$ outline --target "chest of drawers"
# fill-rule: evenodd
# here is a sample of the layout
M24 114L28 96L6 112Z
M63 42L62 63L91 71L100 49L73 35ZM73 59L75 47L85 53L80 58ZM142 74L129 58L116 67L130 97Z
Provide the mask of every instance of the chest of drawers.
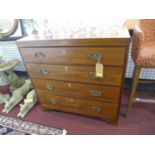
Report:
M77 114L93 117L100 118L107 121L117 125L120 104L121 102L121 93L125 71L126 65L128 47L129 41L129 36L127 32L126 35L120 35L108 37L94 38L86 38L58 39L26 38L17 41L17 45L26 67L29 75L32 81L38 96L41 105L43 109L51 110L55 110ZM100 62L104 65L104 76L101 78L96 77L95 70L95 66L97 61L100 56L101 58Z

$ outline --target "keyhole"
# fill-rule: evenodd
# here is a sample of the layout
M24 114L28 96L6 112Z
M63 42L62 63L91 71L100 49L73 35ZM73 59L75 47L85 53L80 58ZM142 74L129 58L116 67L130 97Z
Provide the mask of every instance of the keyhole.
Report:
M68 83L68 87L71 87L71 83Z
M66 72L68 71L68 67L66 66L64 67Z
M65 49L64 51L63 49L62 54L65 55L66 53Z

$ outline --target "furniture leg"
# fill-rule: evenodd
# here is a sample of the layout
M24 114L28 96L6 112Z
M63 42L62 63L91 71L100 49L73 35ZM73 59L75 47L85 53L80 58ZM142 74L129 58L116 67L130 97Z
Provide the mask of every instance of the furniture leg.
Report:
M137 66L135 66L135 67L133 76L131 89L130 92L131 90L130 95L128 102L128 108L127 106L126 118L127 116L127 115L131 109L132 105L133 105L133 101L135 94L138 83L140 73L141 69L141 67Z

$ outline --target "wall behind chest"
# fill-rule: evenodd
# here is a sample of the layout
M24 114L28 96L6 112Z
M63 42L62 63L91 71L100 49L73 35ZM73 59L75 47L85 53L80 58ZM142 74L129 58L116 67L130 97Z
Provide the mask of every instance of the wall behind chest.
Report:
M7 60L6 61L14 59L18 59L19 61L18 65L16 66L15 70L20 71L25 71L25 69L24 64L19 52L17 47L15 43L15 41L0 41L0 55L3 55L3 60Z

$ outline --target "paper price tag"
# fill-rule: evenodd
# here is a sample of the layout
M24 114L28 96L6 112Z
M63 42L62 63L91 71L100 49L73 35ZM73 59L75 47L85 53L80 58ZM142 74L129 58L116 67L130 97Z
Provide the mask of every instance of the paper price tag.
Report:
M33 99L32 98L28 98L24 100L24 103L32 103L33 101Z
M104 73L103 74L104 66L104 65L100 63L97 62L96 65L96 77L103 77Z

